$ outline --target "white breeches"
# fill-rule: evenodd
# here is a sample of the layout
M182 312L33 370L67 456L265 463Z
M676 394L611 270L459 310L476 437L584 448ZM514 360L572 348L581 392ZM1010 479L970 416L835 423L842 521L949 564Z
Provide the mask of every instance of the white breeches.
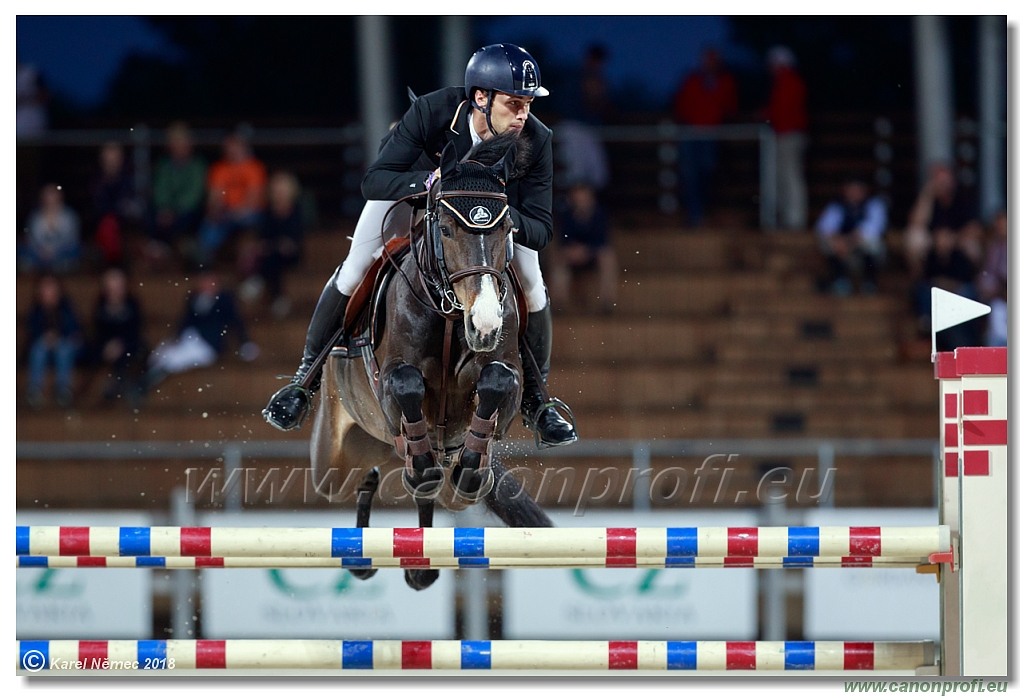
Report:
M382 254L383 246L381 232L387 211L395 204L390 201L371 200L366 202L355 228L349 253L335 276L335 284L340 293L351 296L374 260ZM527 301L528 311L532 313L543 309L547 304L547 294L540 265L538 252L518 244L514 244L513 264L523 286ZM412 208L403 202L393 209L384 226L384 237L388 239L396 235L406 235L411 224Z

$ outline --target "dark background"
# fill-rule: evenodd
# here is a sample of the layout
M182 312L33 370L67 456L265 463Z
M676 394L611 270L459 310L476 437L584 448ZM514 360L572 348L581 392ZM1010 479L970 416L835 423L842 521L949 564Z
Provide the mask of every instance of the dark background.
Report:
M187 118L198 124L246 119L255 125L338 126L359 119L355 18L349 16L255 17L60 17L20 16L17 25L18 59L37 65L51 89L51 127L66 128L112 125L133 121L161 123L173 118ZM808 82L811 113L849 110L899 112L913 110L913 47L910 16L574 17L490 17L473 17L470 29L475 45L509 40L528 47L542 65L544 83L553 91L543 110L546 118L571 115L580 58L587 44L600 42L609 50L608 75L621 120L667 111L671 92L706 44L717 46L740 81L742 107L748 114L763 101L768 83L763 60L767 48L782 43L793 49ZM392 94L393 105L403 105L405 85L421 93L440 86L440 18L436 16L391 17L394 52ZM975 17L947 17L955 83L953 92L958 115L977 116Z

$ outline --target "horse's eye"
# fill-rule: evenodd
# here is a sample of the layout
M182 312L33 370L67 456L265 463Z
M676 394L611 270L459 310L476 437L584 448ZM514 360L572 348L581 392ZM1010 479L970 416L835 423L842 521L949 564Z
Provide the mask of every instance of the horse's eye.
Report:
M451 238L453 234L449 226L441 224L439 228L441 235L446 238Z

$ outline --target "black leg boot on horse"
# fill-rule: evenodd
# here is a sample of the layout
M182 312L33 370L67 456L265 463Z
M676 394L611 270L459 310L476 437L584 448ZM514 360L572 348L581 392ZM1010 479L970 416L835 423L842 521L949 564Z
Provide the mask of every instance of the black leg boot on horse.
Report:
M550 302L540 312L529 312L527 326L521 347L524 375L523 394L521 408L525 426L534 431L537 445L540 449L570 444L578 440L574 417L570 408L563 401L549 396L546 387L547 378L549 373L552 348L552 319ZM559 413L560 408L569 416L568 420Z
M262 413L267 422L276 428L286 431L299 429L309 413L313 396L319 388L322 366L329 351L339 338L339 330L342 326L344 313L350 297L339 292L335 283L340 267L332 276L325 286L317 303L308 328L302 360L291 382L273 395Z

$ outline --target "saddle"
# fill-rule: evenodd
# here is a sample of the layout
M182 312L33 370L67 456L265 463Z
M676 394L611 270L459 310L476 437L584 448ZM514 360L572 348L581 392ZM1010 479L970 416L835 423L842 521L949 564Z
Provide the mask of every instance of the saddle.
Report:
M397 268L411 249L409 236L398 236L387 241L382 255L374 259L361 281L351 296L344 313L343 324L345 331L338 345L331 352L332 356L353 357L362 356L362 347L368 345L375 350L382 332L385 318L386 294L391 278L397 273Z

